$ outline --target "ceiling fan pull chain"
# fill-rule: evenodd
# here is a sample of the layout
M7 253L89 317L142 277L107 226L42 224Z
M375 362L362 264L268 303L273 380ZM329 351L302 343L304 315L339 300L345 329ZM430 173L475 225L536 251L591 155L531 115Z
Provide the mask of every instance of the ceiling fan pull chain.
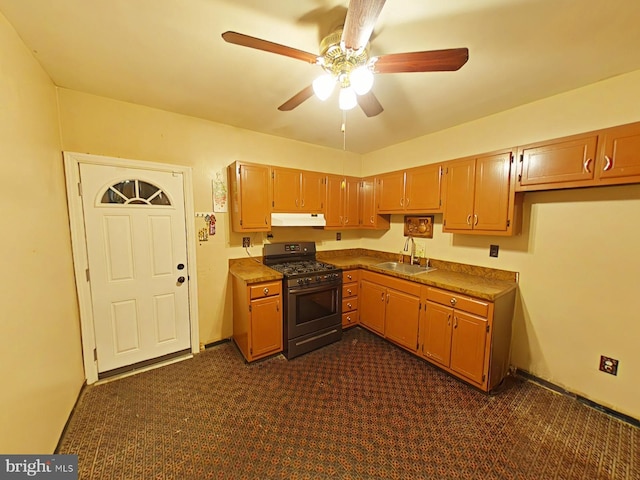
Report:
M342 110L342 114L343 118L342 120L341 131L343 135L343 150L346 151L346 118L347 112L346 110Z

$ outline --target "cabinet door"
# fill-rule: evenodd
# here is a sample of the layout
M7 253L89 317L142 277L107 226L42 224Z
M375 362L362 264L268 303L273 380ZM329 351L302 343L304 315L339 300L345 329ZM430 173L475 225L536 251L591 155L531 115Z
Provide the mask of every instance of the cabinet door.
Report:
M474 230L495 231L507 231L507 225L511 184L510 180L511 152L476 158L475 174L473 228Z
M376 177L376 186L377 190L376 194L378 201L378 213L391 213L404 211L404 171L393 172Z
M273 183L273 197L272 208L274 212L297 212L300 207L300 184L301 172L297 170L275 167L272 169Z
M456 230L471 230L473 222L474 195L475 181L475 159L468 159L448 163L445 167L445 175L447 184L446 189L446 196L444 210L444 218L443 231Z
M338 227L342 226L342 196L343 176L328 175L326 181L326 194L325 219L327 227Z
M441 207L441 165L435 164L407 170L406 174L405 197L405 206L407 211L424 212L439 211Z
M239 210L241 231L270 231L270 203L271 199L270 190L270 168L264 165L244 164L240 164L238 168L240 172L239 177L239 184L238 188L240 197Z
M387 298L385 326L385 337L390 340L416 353L418 346L418 331L420 307L420 298L412 295L392 289L387 289Z
M343 192L343 225L349 227L357 228L359 224L359 187L360 179L353 177L346 177Z
M558 141L540 145L534 145L521 150L522 171L519 177L519 183L522 187L537 186L537 189L562 188L564 183L573 183L573 186L577 186L581 183L589 183L593 180L595 168L594 164L598 139L597 134L585 137L574 137L570 140Z
M450 368L454 371L479 384L483 383L486 346L488 334L487 328L488 324L487 319L463 312L455 309L453 317L453 328L451 344L451 357Z
M636 123L637 124L627 125L606 130L604 136L604 148L603 161L599 173L599 178L604 179L622 179L625 177L640 177L640 124ZM640 181L640 178L631 178L629 180Z
M325 178L325 174L317 172L303 171L302 174L300 209L307 213L319 213L323 211L326 193Z
M360 284L359 299L359 305L360 323L383 336L385 328L385 306L386 288L363 279Z
M283 325L281 307L281 297L278 295L251 301L251 354L253 358L277 352L282 350L283 334Z
M425 324L422 342L422 352L425 357L446 367L449 367L451 354L451 338L453 315L453 309L428 301L426 305Z

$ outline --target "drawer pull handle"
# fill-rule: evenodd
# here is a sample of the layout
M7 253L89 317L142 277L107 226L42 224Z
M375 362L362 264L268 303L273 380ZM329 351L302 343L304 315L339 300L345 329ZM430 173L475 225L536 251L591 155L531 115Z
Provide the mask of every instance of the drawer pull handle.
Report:
M347 291L348 295L352 295L352 290L351 289L347 289Z
M606 163L603 169L603 171L607 171L610 170L613 164L612 159L607 155L604 156Z
M584 168L587 173L591 173L589 166L592 160L592 158L589 158L585 160L584 164Z
M269 289L265 287L263 290L264 295L268 295L269 291Z
M469 214L467 217L466 221L467 225L471 225L471 216L473 215Z
M347 306L350 310L352 308L352 304L351 303L347 303Z

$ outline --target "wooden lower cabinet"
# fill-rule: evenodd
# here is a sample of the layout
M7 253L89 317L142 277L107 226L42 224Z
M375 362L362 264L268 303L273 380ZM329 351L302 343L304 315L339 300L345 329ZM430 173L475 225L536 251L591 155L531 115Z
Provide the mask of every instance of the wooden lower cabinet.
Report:
M515 290L492 302L462 295L433 287L423 287L422 298L424 302L421 318L421 336L419 354L429 361L441 367L447 371L485 391L489 391L502 381L508 371L509 351L512 317L515 298Z
M342 305L342 325L343 329L357 325L359 322L358 299L359 301L359 270L348 270L343 272Z
M247 361L250 362L282 351L283 346L282 283L278 281L248 284L236 277L233 277L233 339Z
M360 290L360 324L391 341L415 353L418 348L418 332L420 312L420 285L412 282L371 272L363 271L361 275Z

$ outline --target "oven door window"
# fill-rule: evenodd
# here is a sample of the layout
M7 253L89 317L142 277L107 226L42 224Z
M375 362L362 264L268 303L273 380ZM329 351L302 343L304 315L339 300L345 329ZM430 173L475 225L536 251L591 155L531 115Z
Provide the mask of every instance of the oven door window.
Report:
M338 312L338 289L334 287L308 293L300 291L295 294L295 302L296 306L295 315L295 321L296 325L302 325L326 317L337 314Z

